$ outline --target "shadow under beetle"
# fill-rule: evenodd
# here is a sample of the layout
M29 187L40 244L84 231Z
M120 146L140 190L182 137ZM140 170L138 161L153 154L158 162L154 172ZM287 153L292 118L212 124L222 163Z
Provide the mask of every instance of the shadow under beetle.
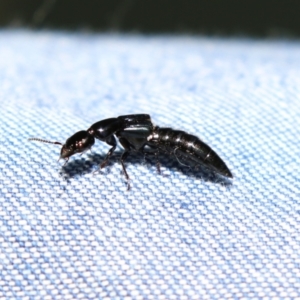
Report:
M130 188L129 181L129 177L124 162L131 152L138 152L155 155L157 169L160 174L160 165L158 161L158 153L164 153L175 156L179 162L183 164L182 161L189 166L193 167L198 165L202 165L212 171L229 178L233 178L232 174L222 159L206 144L197 137L180 130L175 130L171 128L162 128L154 126L148 114L133 114L106 119L95 123L87 131L80 131L68 138L64 144L36 138L31 138L28 140L60 145L62 146L59 160L63 159L68 163L69 157L77 153L82 153L90 149L94 144L95 138L106 143L111 146L104 160L100 165L100 169L105 167L116 148L118 140L125 150L122 154L120 160L127 183L128 189Z

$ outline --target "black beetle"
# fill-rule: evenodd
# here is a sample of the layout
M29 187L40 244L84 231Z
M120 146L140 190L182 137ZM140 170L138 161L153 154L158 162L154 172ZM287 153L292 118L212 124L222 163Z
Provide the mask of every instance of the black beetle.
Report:
M157 158L159 153L163 152L176 157L179 162L183 161L189 166L203 165L209 169L221 175L229 178L233 178L232 174L222 159L206 144L197 137L180 130L175 130L171 128L162 128L154 126L148 114L135 114L131 115L127 115L106 119L95 123L87 131L80 131L68 138L64 144L57 142L53 142L36 138L30 138L29 140L47 143L62 145L60 159L64 159L67 163L69 157L77 153L82 153L90 149L94 144L95 138L106 143L111 146L103 162L101 163L100 168L104 168L115 150L117 145L117 139L123 147L125 151L122 153L120 161L126 178L129 190L129 177L124 164L125 160L131 152L140 152L146 154L154 154L156 157L157 168L160 173L160 166Z

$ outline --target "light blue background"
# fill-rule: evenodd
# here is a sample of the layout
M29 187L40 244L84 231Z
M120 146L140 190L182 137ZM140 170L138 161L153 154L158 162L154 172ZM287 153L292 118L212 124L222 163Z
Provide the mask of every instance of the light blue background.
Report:
M0 272L0 299L11 299L276 299L300 299L300 190L299 177L300 155L300 42L288 40L263 40L183 36L152 36L1 30L0 35ZM57 162L60 147L26 141L30 136L64 142L74 132L86 129L96 121L130 113L149 113L154 123L161 126L170 126L199 136L223 158L235 176L231 185L205 177L201 171L192 172L166 156L162 160L162 176L157 175L154 162L145 164L142 156L133 156L126 162L132 188L128 193L118 160L119 150L103 173L93 174L109 148L98 141L91 153L72 158L64 169Z

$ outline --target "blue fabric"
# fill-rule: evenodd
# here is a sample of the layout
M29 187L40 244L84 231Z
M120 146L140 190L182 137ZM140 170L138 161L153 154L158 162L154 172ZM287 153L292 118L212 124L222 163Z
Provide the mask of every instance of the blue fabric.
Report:
M0 103L1 114L0 171L0 299L278 299L300 299L300 190L299 177L300 155L300 43L296 41L231 39L179 36L150 36L2 30L0 34ZM161 157L163 177L157 174L154 161L146 164L142 156L131 156L126 163L132 187L128 192L119 162L120 147L107 168L100 173L94 173L110 147L98 141L90 153L72 157L65 167L58 161L60 146L26 141L30 136L62 142L77 131L86 129L96 121L130 113L149 113L155 124L184 130L200 137L220 155L234 174L231 185L205 175L201 170L193 171L186 169L173 159Z

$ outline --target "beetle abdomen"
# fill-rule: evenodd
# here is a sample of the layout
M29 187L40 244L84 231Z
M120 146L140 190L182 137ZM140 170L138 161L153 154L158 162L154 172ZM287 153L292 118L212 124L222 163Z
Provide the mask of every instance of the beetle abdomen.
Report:
M152 134L148 137L148 145L156 147L162 151L175 155L180 161L182 160L186 163L193 167L198 164L202 164L220 174L227 177L231 178L233 177L230 171L226 165L220 157L206 144L197 137L189 134L183 131L178 130L174 130L171 128L163 128L155 127Z

